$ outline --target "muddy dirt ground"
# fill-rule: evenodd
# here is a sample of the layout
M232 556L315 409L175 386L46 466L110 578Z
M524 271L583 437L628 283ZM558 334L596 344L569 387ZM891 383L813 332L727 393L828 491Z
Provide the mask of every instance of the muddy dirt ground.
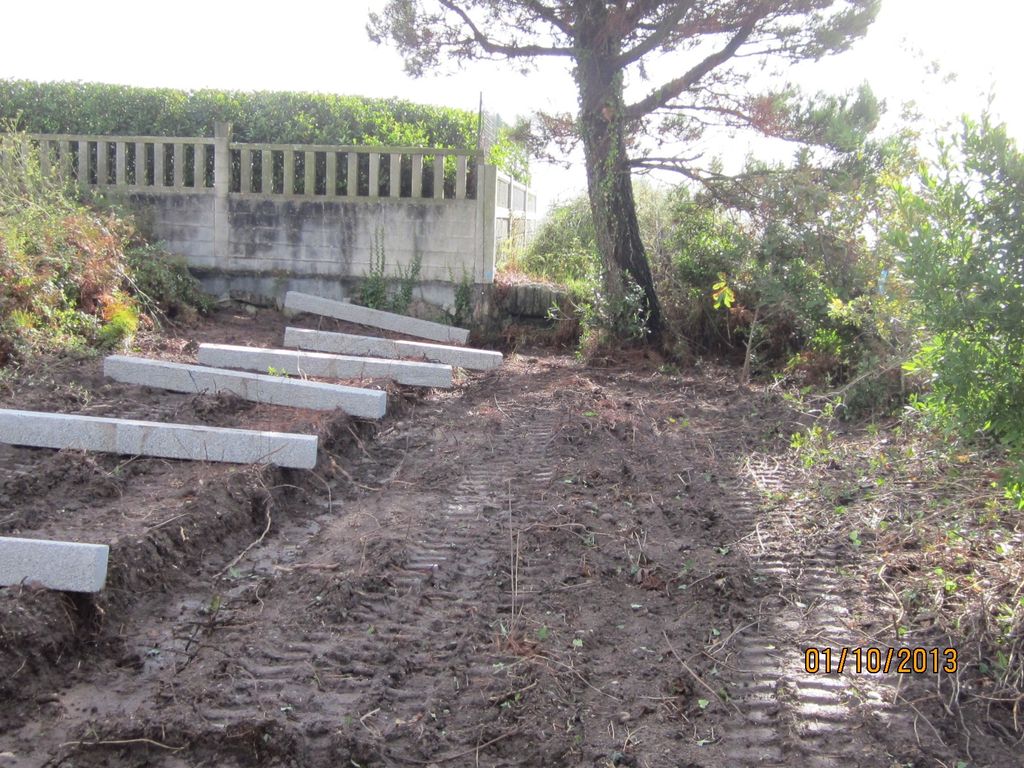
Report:
M859 553L847 540L818 540L799 517L763 500L787 485L773 458L785 452L800 417L770 393L736 385L734 372L708 369L671 373L659 361L637 357L613 368L587 368L569 356L520 349L499 371L463 375L454 391L389 388L389 415L379 424L225 398L177 395L103 381L100 360L48 360L29 365L0 392L0 406L320 434L322 451L316 470L307 472L0 447L0 534L111 543L108 589L93 600L23 586L0 590L0 766L607 766L731 768L735 766L1017 766L1022 755L979 724L956 721L929 696L935 675L811 674L804 670L805 648L894 646L885 595L846 575ZM286 320L263 309L254 316L226 310L196 326L144 340L145 355L190 361L199 340L277 346Z

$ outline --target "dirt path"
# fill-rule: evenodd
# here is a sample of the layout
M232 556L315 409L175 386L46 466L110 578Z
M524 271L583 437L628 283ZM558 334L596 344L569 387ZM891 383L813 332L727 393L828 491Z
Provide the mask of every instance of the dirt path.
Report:
M629 766L660 767L957 765L956 741L930 732L936 717L906 704L913 682L875 675L810 675L804 669L804 648L882 645L874 630L878 598L845 577L843 565L857 553L843 542L818 542L785 514L764 515L760 500L786 481L772 470L772 454L785 450L795 416L777 401L710 374L665 375L642 359L623 369L586 369L568 358L516 356L500 371L471 377L457 390L418 397L396 393L394 413L376 429L344 421L313 425L330 438L316 475L205 470L187 481L222 486L215 494L199 491L194 527L156 541L148 527L181 513L173 503L132 534L147 547L130 558L130 567L145 571L147 552L160 572L118 580L131 594L102 605L104 616L30 592L4 595L4 652L24 655L28 665L7 675L9 703L0 708L0 766ZM116 498L97 503L104 521L154 496L185 464L163 462L119 483ZM50 659L25 652L33 637L13 633L19 609L57 626L70 621L78 641L56 645ZM84 531L88 516L74 511L13 530ZM987 765L1016 765L1013 754L991 747ZM190 414L225 405L193 397ZM34 451L19 467L56 460ZM245 417L284 418L261 410Z

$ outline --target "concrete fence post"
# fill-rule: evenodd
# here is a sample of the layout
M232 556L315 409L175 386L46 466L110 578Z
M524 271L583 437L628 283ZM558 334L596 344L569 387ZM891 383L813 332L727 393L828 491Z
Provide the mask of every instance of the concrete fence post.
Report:
M214 239L212 256L218 267L226 270L228 266L230 229L229 216L229 199L231 180L230 144L231 138L231 123L216 121L214 125Z
M492 282L494 278L496 253L495 228L497 184L497 167L490 164L480 164L478 168L478 182L477 199L480 225L481 273L474 278L479 282Z

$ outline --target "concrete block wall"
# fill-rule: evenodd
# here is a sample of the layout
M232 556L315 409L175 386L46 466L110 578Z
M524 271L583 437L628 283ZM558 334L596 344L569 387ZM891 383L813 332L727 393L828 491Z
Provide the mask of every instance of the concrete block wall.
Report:
M184 256L191 266L210 269L220 267L215 248L216 224L216 201L212 192L180 192L132 193L127 196L127 202L136 215L140 225L145 234L155 241L162 241L170 252Z
M420 279L445 281L471 275L481 282L485 267L481 237L477 230L477 200L414 201L381 199L377 202L293 199L263 199L253 196L231 196L228 211L228 250L219 265L231 273L284 273L292 277L362 278L371 272L375 249L383 246L386 274L397 278L400 266L407 269L418 253L421 260Z
M468 275L478 285L493 282L497 238L506 234L510 206L518 210L527 193L498 174L495 166L479 163L480 155L475 149L334 146L232 143L230 125L216 122L213 137L38 135L30 137L66 181L128 203L135 210L144 231L187 259L209 289L227 283L233 291L236 282L268 299L279 299L283 280L293 289L325 281L328 296L345 295L370 272L376 247L384 246L386 274L394 278L417 257L421 260L419 299L444 306L455 285ZM427 186L427 166L432 166L432 179L446 178L446 183ZM363 167L368 168L368 182L350 183Z

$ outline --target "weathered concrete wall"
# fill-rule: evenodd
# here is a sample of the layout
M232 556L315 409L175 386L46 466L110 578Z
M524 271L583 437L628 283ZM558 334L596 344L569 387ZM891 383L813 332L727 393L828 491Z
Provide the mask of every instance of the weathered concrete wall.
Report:
M199 192L190 193L132 193L127 196L127 202L135 213L140 225L146 234L157 240L163 241L169 251L186 257L189 265L199 268L215 269L219 266L215 251L215 196L209 192Z
M418 258L417 298L446 308L451 305L455 286L466 278L480 285L493 282L496 244L514 229L512 222L535 217L536 200L524 186L497 172L476 149L232 143L229 124L215 123L213 137L40 135L29 137L38 146L41 168L90 191L126 201L136 212L146 232L186 259L209 291L278 300L288 288L337 299L347 296L374 268L375 256L384 252L384 275L395 279Z
M171 252L184 255L210 292L221 294L232 290L278 299L290 288L338 299L351 295L352 289L370 272L376 243L383 242L386 274L397 278L399 267L407 269L418 253L421 259L418 298L444 307L454 299L451 278L462 279L462 269L479 277L485 272L484 250L478 247L476 200L371 203L359 202L277 199L231 196L228 205L227 254L219 254L216 248L216 201L213 194L200 192L181 194L130 194L127 199L147 234L164 242Z
M221 266L230 272L245 273L283 272L293 277L363 277L371 272L375 248L383 248L386 274L397 278L399 266L407 268L418 254L421 260L420 279L429 280L460 279L462 268L480 278L484 271L482 237L477 230L477 200L347 202L343 200L277 200L232 196L229 202L229 247ZM175 214L167 210L160 215Z

